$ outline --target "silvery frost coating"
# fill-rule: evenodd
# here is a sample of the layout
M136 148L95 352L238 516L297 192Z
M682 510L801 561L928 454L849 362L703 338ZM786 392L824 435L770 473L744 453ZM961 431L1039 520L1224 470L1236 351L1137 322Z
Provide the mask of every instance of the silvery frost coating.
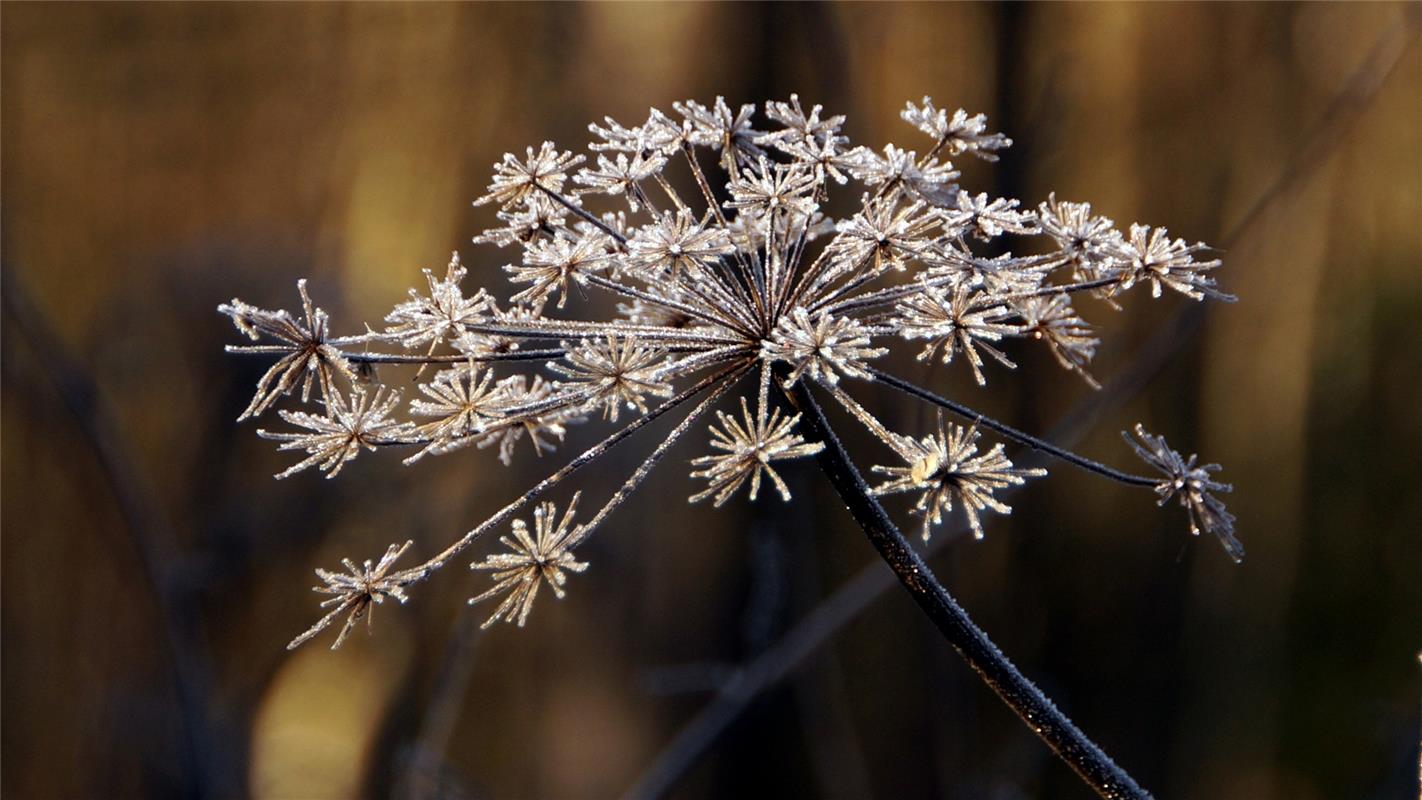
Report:
M1087 369L1100 341L1073 302L1094 297L1109 307L1133 287L1221 300L1205 245L1171 238L1163 228L1135 225L1123 232L1087 204L1049 198L1036 205L961 189L951 157L995 159L1012 141L988 130L985 117L910 102L901 116L925 136L918 148L854 146L841 129L846 119L793 97L763 107L682 102L631 127L609 118L592 126L591 160L548 143L503 157L477 206L490 206L496 223L474 240L504 250L512 290L502 305L489 290L468 287L459 255L391 311L384 329L334 340L301 281L302 318L233 301L219 309L257 343L228 350L278 356L242 417L259 415L300 384L303 403L317 385L324 414L282 411L282 419L311 433L265 433L309 455L282 476L311 466L334 474L365 448L398 447L411 463L464 448L495 446L506 464L521 447L542 456L558 447L568 426L593 420L623 425L426 562L397 571L392 564L407 548L392 548L373 569L318 573L338 607L291 644L300 644L348 610L343 636L370 605L428 577L485 534L512 523L505 550L472 565L492 572L496 584L474 600L504 598L489 619L525 623L541 581L561 597L568 573L583 571L572 552L632 493L669 448L729 394L740 414L716 412L708 455L693 460L691 500L711 498L718 507L746 486L753 500L764 478L790 500L774 464L820 452L796 431L799 416L781 409L779 392L804 382L829 395L886 447L879 494L909 494L925 538L958 506L981 538L983 511L1011 512L998 493L1044 471L1014 468L1001 444L980 448L983 427L1101 474L1181 498L1193 531L1213 533L1239 559L1232 518L1211 493L1227 488L1144 433L1135 447L1166 479L1131 476L1061 451L921 390L905 390L968 418L966 427L942 420L928 433L894 432L851 397L853 387L890 377L875 364L895 348L968 369L979 385L1016 366L1007 351L1039 341L1062 367L1097 386ZM555 506L539 504L532 525L512 518L521 508L655 419L674 411L682 420L589 521L570 529L572 508L555 524ZM368 388L375 365L420 364L410 399ZM578 313L597 294L613 299L617 314L607 319ZM410 421L392 416L403 401Z

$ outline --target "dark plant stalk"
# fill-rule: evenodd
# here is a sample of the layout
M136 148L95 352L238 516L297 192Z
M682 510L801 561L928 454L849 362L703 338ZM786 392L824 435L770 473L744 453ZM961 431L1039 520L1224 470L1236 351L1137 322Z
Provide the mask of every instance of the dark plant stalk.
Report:
M1063 760L1103 798L1150 798L1144 790L1019 671L947 591L887 515L842 446L803 380L785 394L801 414L807 438L826 445L816 459L868 538L914 600L940 630L941 634L1012 710Z

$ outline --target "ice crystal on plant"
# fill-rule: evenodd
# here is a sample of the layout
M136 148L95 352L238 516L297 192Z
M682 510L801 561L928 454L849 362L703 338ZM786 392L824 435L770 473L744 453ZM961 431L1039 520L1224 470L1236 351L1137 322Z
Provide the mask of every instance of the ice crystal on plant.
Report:
M947 162L940 162L935 158L919 159L916 152L891 145L885 145L882 157L870 150L863 150L858 164L850 170L855 178L880 190L882 195L895 190L907 192L910 197L920 199L940 207L946 207L954 198L956 189L951 182L960 174Z
M1119 249L1121 235L1110 218L1092 215L1091 204L1058 201L1054 193L1038 207L1037 219L1040 229L1054 241L1063 262L1073 267L1076 278L1083 280L1097 279L1110 274L1115 269L1112 253Z
M903 269L906 262L921 255L933 238L932 231L941 223L941 215L928 210L928 205L920 201L903 203L890 199L880 198L865 203L864 209L838 225L834 254L847 269L869 258L888 263L897 269Z
M788 387L806 375L816 381L832 385L838 383L841 375L859 378L869 378L864 362L887 353L887 348L871 347L870 331L855 319L825 313L813 316L805 308L796 308L787 316L781 318L773 335L763 343L762 357L772 362L785 362L792 368L784 382Z
M654 279L664 274L697 273L735 250L726 231L713 227L709 228L685 209L667 215L657 223L640 228L627 243L627 264L634 273Z
M1121 279L1121 286L1126 289L1138 281L1150 283L1152 297L1160 297L1164 286L1196 300L1202 300L1207 294L1217 299L1232 300L1232 296L1215 290L1215 280L1207 273L1221 266L1221 260L1195 261L1194 254L1208 248L1203 243L1187 244L1181 239L1171 239L1165 229L1133 224L1128 237L1120 246L1120 256L1125 265Z
M948 225L969 230L980 240L987 241L1005 233L1030 234L1035 231L1035 215L1031 212L1020 212L1015 209L1021 204L1017 199L991 198L985 193L971 195L966 192L959 192L956 196L956 208L949 209L944 215Z
M676 142L672 149L684 143L719 150L721 166L728 170L765 155L757 141L760 135L752 126L756 107L752 104L743 104L734 113L723 97L718 96L710 108L691 100L673 103L673 108L684 117L685 138ZM653 118L668 119L654 110Z
M998 161L995 151L1009 147L1012 143L1011 139L1000 133L987 133L987 115L979 114L969 116L965 110L959 108L950 116L946 110L936 108L930 98L925 96L918 107L909 102L901 114L902 118L926 134L945 144L949 157L969 153L988 161Z
M968 361L978 386L987 384L982 369L983 361L977 350L983 350L1009 369L1016 369L1016 364L990 343L1021 332L1021 327L1007 321L1019 312L993 299L991 295L961 284L951 291L943 287L936 287L911 296L899 304L894 322L900 336L908 340L927 339L927 344L917 356L918 360L930 360L941 347L943 364L950 364L956 354L962 353Z
M799 215L808 214L816 204L813 196L820 185L812 171L797 163L788 165L772 164L762 156L753 168L742 170L740 179L733 179L728 187L732 198L724 204L727 209L749 209L760 214L771 214L781 211Z
M1075 311L1067 295L1058 295L1026 297L1013 303L1013 309L1021 321L1018 332L1028 337L1043 341L1061 366L1077 373L1093 388L1100 388L1100 384L1084 369L1094 356L1100 340L1094 336L1091 328Z
M414 429L429 441L421 450L406 459L406 463L412 463L431 453L444 453L471 443L484 424L497 417L504 401L503 387L493 383L494 375L491 370L480 370L476 364L467 364L440 371L430 382L418 384L419 391L428 399L415 399L410 403L412 416L434 418Z
M583 156L565 152L559 153L552 142L544 141L536 153L532 147L526 148L526 157L521 160L510 153L504 155L502 162L496 164L494 177L489 185L487 193L474 201L475 206L496 202L505 210L538 197L540 192L559 192L567 178L567 171L584 160Z
M671 386L660 379L665 355L661 349L638 346L634 341L621 341L614 333L601 340L585 341L566 354L567 366L551 361L548 368L569 379L569 386L585 388L590 406L601 407L606 418L616 423L622 406L647 413L645 398L649 396L668 397L673 393Z
M499 460L507 466L512 462L514 446L526 435L536 455L556 449L549 437L562 441L566 433L565 423L581 421L581 416L576 409L576 404L565 404L557 394L558 385L536 374L531 381L524 375L512 375L500 382L499 387L504 402L499 407L500 417L480 429L479 448L498 444ZM517 409L517 413L509 413L509 409Z
M634 213L638 212L645 201L645 196L641 187L642 182L658 174L665 164L666 156L656 151L635 153L629 161L626 153L618 153L613 160L599 154L596 170L585 170L575 175L574 181L586 188L578 189L579 194L598 193L621 196L629 205L630 210Z
M509 298L516 304L543 305L556 291L559 295L557 307L564 308L571 285L584 285L589 276L601 270L607 264L609 240L600 232L591 232L571 240L561 237L543 241L534 241L527 244L522 264L505 266L512 283L527 283L532 285Z

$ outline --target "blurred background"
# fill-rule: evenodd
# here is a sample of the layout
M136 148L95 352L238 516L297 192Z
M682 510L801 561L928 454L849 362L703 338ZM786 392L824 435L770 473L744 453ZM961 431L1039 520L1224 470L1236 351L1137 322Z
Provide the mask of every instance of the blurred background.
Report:
M296 308L298 276L346 334L364 330L458 248L475 285L501 286L505 252L467 244L493 217L471 206L499 155L549 138L578 151L603 114L631 124L683 97L757 102L794 93L842 114L856 143L922 145L896 113L911 98L982 112L1018 142L997 165L963 164L965 187L1023 198L1087 200L1122 225L1138 220L1223 247L1222 285L1241 302L1208 308L1136 295L1123 313L1083 306L1105 341L1094 370L1109 386L1095 394L1034 350L979 390L960 370L901 365L911 375L1022 428L1053 434L1114 465L1133 463L1117 432L1138 421L1222 465L1249 559L1235 567L1214 542L1190 539L1181 510L1061 467L1016 495L1012 517L991 517L986 540L946 537L932 564L978 622L1115 758L1161 798L1403 798L1417 791L1422 504L1415 486L1422 441L1422 50L1415 4L886 5L6 4L3 10L3 615L3 794L7 797L302 797L613 798L658 768L677 797L1085 798L1087 790L981 685L892 581L811 461L786 468L797 501L687 508L684 460L702 453L697 433L580 554L593 564L561 603L542 599L527 628L473 632L485 615L465 608L478 576L446 569L334 654L328 637L291 654L283 646L317 617L312 571L413 537L417 553L432 554L606 430L600 423L578 427L557 454L501 468L488 451L467 451L405 469L392 454L366 455L330 483L314 473L272 481L290 460L236 419L265 365L221 352L238 337L214 306L235 296L267 308ZM657 760L677 732L718 696L728 709L701 744ZM932 415L872 387L863 396L902 428L923 429ZM608 493L646 443L621 451L579 487Z

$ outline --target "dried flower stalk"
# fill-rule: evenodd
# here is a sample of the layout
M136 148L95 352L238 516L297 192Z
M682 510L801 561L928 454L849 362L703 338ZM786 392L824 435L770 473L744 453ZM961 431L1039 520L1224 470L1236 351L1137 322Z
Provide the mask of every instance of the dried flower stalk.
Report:
M796 432L801 415L784 415L772 387L803 409L813 387L826 392L885 447L897 463L875 468L889 479L872 491L861 480L836 482L852 507L877 508L874 495L914 494L924 539L957 508L982 538L982 510L1010 511L994 493L1046 473L1013 467L1000 443L979 449L983 430L1032 447L1101 476L1180 500L1194 533L1213 533L1237 561L1243 554L1211 473L1138 428L1131 447L1165 478L1130 475L1061 449L885 372L873 363L901 344L919 348L919 359L964 360L977 383L1015 365L1007 350L1040 341L1061 366L1097 387L1087 370L1100 342L1073 302L1087 296L1112 307L1133 288L1146 285L1154 298L1169 290L1194 300L1233 300L1214 283L1219 260L1196 258L1208 250L1142 224L1122 232L1088 205L1049 198L1036 205L961 189L951 158L968 155L993 161L1012 140L988 130L985 116L937 109L928 97L904 109L903 118L930 138L922 154L891 144L879 151L852 145L841 129L845 119L793 97L764 106L768 129L759 129L754 105L675 103L677 118L655 110L641 125L625 126L609 118L591 127L596 164L548 143L503 157L478 205L494 205L497 223L474 240L521 252L505 270L516 289L502 308L491 291L463 289L467 271L456 254L440 279L426 270L427 288L394 307L383 330L337 339L300 281L303 316L259 309L236 300L219 308L249 337L269 343L228 348L234 352L278 355L241 418L260 415L301 384L304 403L316 385L325 413L281 411L282 418L310 433L262 432L308 454L282 477L315 465L333 476L364 449L409 448L408 464L461 449L496 445L505 464L525 439L539 456L554 450L570 425L632 413L633 419L425 562L399 571L391 569L404 547L347 574L318 571L336 608L292 644L297 646L348 612L337 645L372 602L397 599L531 502L653 420L691 404L682 420L589 521L572 526L573 502L559 520L552 502L536 506L533 528L516 520L503 552L474 564L493 573L495 585L474 600L504 596L491 618L526 623L542 582L561 598L569 575L586 569L573 553L636 488L700 415L725 394L738 392L739 417L718 411L709 455L693 461L692 477L710 482L690 497L723 504L744 484L754 500L764 479L788 502L791 493L771 463L815 455L833 472L842 454ZM966 428L944 422L927 435L894 431L853 399L850 389L877 380L966 419ZM399 395L366 389L355 367L386 363L421 365L408 422L394 418ZM563 312L590 292L619 299L616 319L581 319ZM859 205L843 220L825 216L829 194L852 181L861 185ZM857 515L867 531L884 527L869 511ZM596 197L623 206L594 211L584 203Z

